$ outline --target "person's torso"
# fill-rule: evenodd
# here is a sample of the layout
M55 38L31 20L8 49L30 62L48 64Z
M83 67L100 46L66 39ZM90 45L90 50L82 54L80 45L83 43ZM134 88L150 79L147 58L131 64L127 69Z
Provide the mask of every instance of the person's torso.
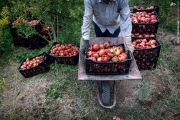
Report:
M93 19L97 24L101 24L103 26L113 26L119 24L119 20L121 19L119 19L120 11L121 7L120 9L119 1L118 0L110 1L107 5L104 1L103 3L103 0L91 0L93 9Z

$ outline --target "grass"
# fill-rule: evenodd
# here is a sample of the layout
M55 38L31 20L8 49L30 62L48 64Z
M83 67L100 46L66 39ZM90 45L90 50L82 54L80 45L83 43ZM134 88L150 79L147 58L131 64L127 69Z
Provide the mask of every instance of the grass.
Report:
M169 120L171 116L173 116L175 120L179 120L180 118L179 110L180 106L179 77L179 63L180 59L177 53L178 48L173 46L163 39L159 40L161 44L161 51L156 70L149 71L141 71L142 76L144 78L133 92L125 93L122 90L126 88L121 88L117 97L117 105L112 109L104 109L99 106L96 96L95 85L93 81L78 81L78 65L73 66L54 63L50 65L50 71L30 78L25 78L19 73L17 69L24 58L29 58L38 55L45 51L48 51L52 44L52 43L41 49L31 50L26 48L14 47L9 30L7 29L6 33L7 37L7 49L0 58L0 72L0 88L6 86L1 93L0 100L1 107L0 108L0 114L3 119L13 120L18 119L35 119L33 120L47 119L56 120L54 119L73 120L93 120L97 119L102 120L111 120L114 115L119 116L125 120L165 120ZM58 42L73 42L77 45L79 44L80 32L80 22L76 23L72 23L72 21L68 21L64 28L59 34ZM173 115L165 111L173 109L174 111ZM127 88L131 90L130 83ZM128 98L132 101L127 101ZM2 82L4 78L5 82ZM168 55L168 58L165 56Z
M47 118L46 116L49 116L49 119L58 119L60 113L62 119L67 119L67 115L69 119L95 120L94 119L98 116L99 119L108 120L114 115L120 116L128 120L132 120L136 119L139 120L143 120L147 118L152 119L163 119L162 114L164 110L170 107L175 108L179 108L179 91L174 90L173 94L166 98L162 99L162 101L155 103L151 106L146 107L144 106L140 106L137 108L128 108L124 109L118 104L113 110L107 110L97 107L97 103L94 84L92 81L77 81L77 66L69 66L67 65L54 63L49 67L51 68L48 73L39 75L31 78L25 79L18 74L16 81L19 85L16 91L16 96L20 97L22 92L20 89L22 85L28 85L29 90L33 90L36 86L44 86L39 84L48 82L47 86L43 88L43 93L31 93L34 99L39 99L38 106L29 118L36 118L40 119ZM17 66L22 60L27 57L31 57L40 53L49 47L38 50L29 50L25 48L13 48L14 54L8 55L12 59L10 61L11 65L14 60ZM152 93L152 88L150 81L147 77L145 81L144 79L138 89L140 91L139 93L145 92L144 94L136 97L140 99L138 100L143 100L148 99L148 93ZM162 46L162 52L159 58L163 59L158 63L165 67L167 62L171 63L171 61L166 61L162 54L168 54L170 49L169 45L162 42L161 40ZM26 110L22 107L17 107L12 113L12 109L11 112L10 110L7 118L12 119L18 119L20 114ZM148 74L154 74L159 75L154 71L149 71ZM42 94L46 97L46 101L41 101L43 97L41 98ZM26 91L23 96L29 94L29 91ZM69 107L65 109L63 106ZM143 90L150 90L148 92ZM170 80L170 86L172 84ZM38 110L40 112L34 112ZM168 69L167 67L163 69Z

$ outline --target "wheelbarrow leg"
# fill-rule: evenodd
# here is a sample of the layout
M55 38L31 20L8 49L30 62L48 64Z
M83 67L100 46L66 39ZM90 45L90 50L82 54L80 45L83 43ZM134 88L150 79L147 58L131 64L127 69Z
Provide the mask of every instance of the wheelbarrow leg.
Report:
M96 89L96 91L98 102L103 108L112 109L116 104L116 99L117 87L116 89L117 85L116 86L117 82L116 81L112 81L115 83L113 85L114 91L113 95L114 94L113 104L111 106L107 106L103 104L100 96L101 92L100 94L99 89L97 81L95 81ZM101 82L102 82L102 81L101 80ZM110 84L109 83L109 85L110 85Z

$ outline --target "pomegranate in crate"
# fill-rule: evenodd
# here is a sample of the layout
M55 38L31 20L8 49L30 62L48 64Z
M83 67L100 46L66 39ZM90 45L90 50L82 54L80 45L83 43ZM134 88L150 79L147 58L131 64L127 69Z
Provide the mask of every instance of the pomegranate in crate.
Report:
M127 74L129 73L130 63L131 65L132 56L130 52L128 51L127 53L125 52L123 44L117 45L118 46L111 45L107 42L103 42L105 43L99 44L97 43L93 45L91 44L89 45L89 49L86 54L86 73L88 74L97 75L110 74L108 75L115 74L113 75L117 74L117 75L121 74L122 75Z
M158 26L159 24L159 20L156 12L147 12L143 11L145 12L139 12L131 13L132 29L132 33L155 33L153 34L157 33Z
M142 38L147 38L145 39L150 38L156 38L156 35L154 34L148 34L147 32L147 34L133 33L132 32L131 36L133 39Z
M133 53L135 59L138 66L139 70L146 70L155 69L156 67L157 62L160 52L161 45L160 44L156 39L147 39L143 38L145 39L135 39L132 41L132 45L133 45L135 49Z
M159 7L157 6L150 6L146 7L142 6L134 6L133 8L133 12L142 12L143 11L150 12L155 11L158 15L159 13Z
M49 67L47 63L46 62L46 58L44 53L42 54L41 54L32 58L28 58L24 59L22 63L21 64L18 69L21 74L26 78L31 77L37 75L41 73L44 73L48 71L49 69Z
M62 44L55 42L50 49L46 54L47 55L47 59L48 63L53 63L55 62L65 64L72 65L76 65L78 61L79 55L79 47L72 44Z

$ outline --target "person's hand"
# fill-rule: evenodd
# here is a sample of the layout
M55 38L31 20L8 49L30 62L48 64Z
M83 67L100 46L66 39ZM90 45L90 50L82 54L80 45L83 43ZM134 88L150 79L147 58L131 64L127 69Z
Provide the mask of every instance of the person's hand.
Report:
M83 45L81 47L80 51L82 55L86 55L84 54L88 51L89 45L89 40L84 40L83 38Z
M130 51L131 51L132 54L134 52L134 48L131 43L131 37L124 37L124 38L125 51L129 50Z

